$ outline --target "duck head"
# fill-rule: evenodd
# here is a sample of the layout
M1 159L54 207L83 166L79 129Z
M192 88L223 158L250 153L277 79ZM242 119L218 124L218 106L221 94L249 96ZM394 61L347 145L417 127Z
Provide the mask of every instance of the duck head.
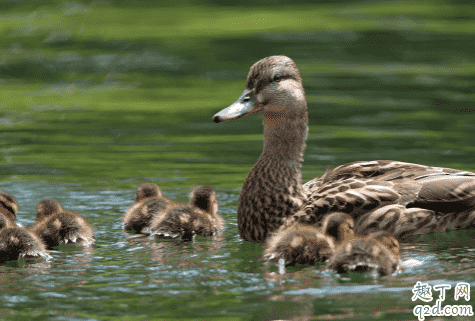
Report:
M247 84L243 92L236 102L219 112L213 116L213 121L217 123L241 118L259 112L264 115L264 123L271 126L277 124L285 119L294 117L305 118L307 114L307 108L302 81L299 70L293 60L285 56L270 56L259 61L252 66L248 75Z

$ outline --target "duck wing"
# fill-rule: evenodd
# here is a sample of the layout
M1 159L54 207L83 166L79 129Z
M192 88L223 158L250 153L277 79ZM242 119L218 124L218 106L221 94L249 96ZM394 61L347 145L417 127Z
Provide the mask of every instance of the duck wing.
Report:
M443 213L466 212L475 208L475 173L447 168L427 166L409 163L379 160L366 162L355 162L339 166L328 170L321 176L305 184L304 188L307 198L306 205L298 212L299 220L314 224L326 213L334 211L340 211L348 213L356 219L362 215L388 205L395 204L401 205L407 208L417 208L431 210L437 213Z
M417 199L420 190L422 185L411 180L403 179L396 181L381 181L373 179L350 178L348 179L342 179L314 190L309 196L306 205L295 215L300 216L299 220L309 224L316 224L326 213L335 212L342 212L347 213L355 219L366 213L387 205L394 204L405 205Z

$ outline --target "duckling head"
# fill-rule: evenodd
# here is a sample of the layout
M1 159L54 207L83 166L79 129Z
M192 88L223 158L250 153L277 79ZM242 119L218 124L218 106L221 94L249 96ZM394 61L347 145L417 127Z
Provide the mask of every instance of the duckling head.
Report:
M335 212L327 215L323 218L322 225L322 229L326 235L332 236L337 244L354 236L354 221L352 217L345 213L339 212Z
M377 231L377 232L370 233L368 237L372 238L378 241L383 245L393 254L397 257L399 257L400 251L400 247L399 243L395 237L390 233L386 231Z
M12 228L16 226L16 223L13 221L6 215L2 213L0 213L0 230L6 228Z
M53 199L46 199L41 201L40 201L37 207L37 212L36 221L39 222L48 217L52 215L60 213L64 211L61 205L57 200Z
M298 67L293 60L285 56L271 56L260 60L254 64L251 68L247 78L247 84L241 95L236 102L219 112L213 116L213 121L217 123L241 118L256 113L261 112L264 116L264 124L272 126L282 121L283 119L295 117L302 118L307 118L307 108L302 81Z
M0 213L4 215L11 220L14 221L18 212L18 205L15 199L9 194L3 191L0 191Z
M163 197L163 194L161 190L156 184L152 183L143 183L137 187L136 193L136 197L135 202L139 202L147 198L153 198L151 197L159 198Z
M217 213L219 205L218 206L217 196L215 190L210 186L204 185L200 185L193 188L189 195L190 205L194 206L205 211L214 215Z

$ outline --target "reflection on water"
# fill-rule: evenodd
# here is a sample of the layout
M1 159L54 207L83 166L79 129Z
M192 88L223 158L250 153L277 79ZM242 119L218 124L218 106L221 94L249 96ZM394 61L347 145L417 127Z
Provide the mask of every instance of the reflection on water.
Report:
M188 309L178 309L172 317L190 313L200 315L206 311L214 316L224 307L234 315L240 315L245 311L252 314L263 308L270 309L284 303L288 306L285 311L279 308L280 314L289 316L312 314L312 298L327 298L329 304L334 296L348 295L356 300L356 296L381 294L410 296L412 288L417 280L431 280L434 284L440 282L473 281L469 274L458 273L473 267L473 250L458 250L457 256L464 256L471 261L456 263L443 259L444 253L431 253L424 244L403 246L403 271L399 275L377 279L365 277L341 277L325 270L325 265L289 267L284 275L276 273L274 267L265 266L261 259L263 245L241 241L237 235L235 211L238 195L236 191L219 190L218 201L224 200L221 213L228 223L224 235L207 238L198 237L192 242L177 240L155 240L148 235L128 235L122 231L121 220L123 213L134 200L135 190L111 191L100 191L88 190L86 186L74 185L67 189L59 185L51 185L32 182L2 182L0 189L11 192L17 199L20 205L19 221L26 226L33 224L36 205L39 200L54 196L71 209L82 213L96 228L97 240L95 246L81 247L63 245L50 252L53 257L52 261L14 262L0 267L0 300L2 306L14 309L21 315L29 310L32 305L44 311L54 308L58 315L70 309L88 310L94 304L99 304L105 312L123 316L137 308L143 300L166 301L165 306L174 306L173 302L187 302ZM116 310L108 303L127 295L127 308ZM172 193L186 195L188 191L177 191ZM260 303L252 309L252 301Z
M213 124L211 115L232 103L245 85L250 64L268 55L284 54L292 58L300 67L309 107L309 134L302 175L305 182L323 173L326 168L358 160L389 159L474 171L475 140L474 77L473 5L468 1L334 1L330 4L311 3L283 6L228 7L227 1L179 1L176 8L162 8L160 2L116 1L62 2L3 1L0 19L2 24L0 77L0 114L0 189L12 194L19 203L18 221L25 226L34 225L37 202L54 197L66 208L83 214L95 227L96 243L90 247L61 246L50 252L51 261L13 262L0 266L0 319L31 320L100 320L110 318L260 320L328 318L386 318L414 320L411 289L417 281L453 284L462 280L475 286L475 238L473 233L447 233L412 244L402 243L402 273L382 279L355 275L341 277L325 270L325 265L287 267L287 274L278 274L276 266L265 266L261 260L264 245L241 241L237 231L237 205L241 184L262 150L262 118L256 115L229 124ZM215 186L220 204L219 212L227 223L220 237L206 238L198 237L192 242L152 239L147 235L127 235L122 232L122 215L135 199L135 187L144 182L156 182L169 198L187 202L190 187L201 183ZM183 2L200 5L183 11Z

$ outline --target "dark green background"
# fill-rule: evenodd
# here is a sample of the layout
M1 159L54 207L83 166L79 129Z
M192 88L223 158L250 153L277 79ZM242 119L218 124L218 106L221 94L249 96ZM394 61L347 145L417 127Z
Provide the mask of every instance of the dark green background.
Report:
M66 207L82 213L96 226L97 248L86 250L62 246L49 263L20 263L0 267L0 319L53 320L180 318L184 319L265 320L299 317L330 319L332 314L344 318L417 319L412 314L411 289L417 280L474 281L473 234L465 231L429 237L422 244L403 246L403 260L423 262L393 278L376 280L354 276L343 280L325 272L324 266L292 268L286 276L271 275L260 261L263 245L239 241L235 216L240 186L262 150L262 117L255 115L238 121L214 124L210 117L240 96L250 65L267 55L284 54L294 59L301 70L309 108L310 128L303 170L304 182L320 174L328 167L358 160L391 159L475 171L475 40L475 8L470 1L307 1L296 4L284 1L179 1L160 7L158 1L0 1L0 188L16 197L20 205L19 221L25 225L33 224L36 205L43 198L55 197ZM121 233L121 215L132 203L136 186L146 180L159 184L167 195L184 202L191 187L200 183L217 187L221 213L228 223L223 239L198 241L185 245L172 242L153 242L143 237L127 237Z

